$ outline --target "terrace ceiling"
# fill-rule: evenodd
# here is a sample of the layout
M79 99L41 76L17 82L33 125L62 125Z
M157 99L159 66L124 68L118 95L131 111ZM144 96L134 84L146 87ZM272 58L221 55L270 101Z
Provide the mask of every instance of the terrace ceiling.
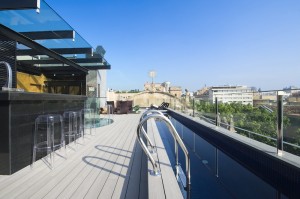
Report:
M0 35L18 42L16 54L17 60L17 67L22 71L36 71L37 75L41 71L51 74L57 72L73 75L76 74L87 74L87 70L110 69L110 66L104 58L104 49L100 52L96 52L88 42L84 39L61 17L43 0L22 0L22 4L19 0L2 0L0 7Z

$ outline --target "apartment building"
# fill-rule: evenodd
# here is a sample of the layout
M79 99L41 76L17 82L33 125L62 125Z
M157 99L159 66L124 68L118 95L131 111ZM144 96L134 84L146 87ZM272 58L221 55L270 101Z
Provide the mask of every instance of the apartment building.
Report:
M215 98L218 98L218 101L224 103L234 103L232 102L241 103L246 105L248 104L253 105L253 93L251 88L244 86L219 86L215 87L211 87L209 91L209 100L213 102L214 103L215 102Z

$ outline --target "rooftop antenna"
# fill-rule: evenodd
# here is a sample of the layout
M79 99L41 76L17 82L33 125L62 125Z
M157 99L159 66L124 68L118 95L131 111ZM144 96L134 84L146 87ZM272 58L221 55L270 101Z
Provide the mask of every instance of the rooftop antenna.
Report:
M152 79L152 85L151 83L152 87L152 92L154 92L154 79L156 76L156 71L152 70L149 72L149 77L153 78Z
M149 77L153 78L152 79L152 85L154 83L154 79L156 76L156 71L152 70L149 72Z

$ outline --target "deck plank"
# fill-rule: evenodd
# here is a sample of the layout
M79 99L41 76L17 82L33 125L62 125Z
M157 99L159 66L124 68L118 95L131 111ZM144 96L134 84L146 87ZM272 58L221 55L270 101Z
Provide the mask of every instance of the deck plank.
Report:
M173 171L170 161L163 143L158 131L157 126L154 120L150 120L150 125L152 126L152 130L155 143L157 150L158 161L160 165L162 181L166 198L183 198L183 196L180 190L180 188L177 182L175 174Z
M75 152L74 145L67 146L67 160L64 156L64 150L58 151L54 163L55 167L52 171L43 160L38 160L35 164L32 170L29 166L10 176L0 176L0 198L87 198L128 198L132 199L139 198L179 198L173 189L174 185L167 187L168 179L174 177L174 173L172 173L166 155L155 155L156 161L161 163L160 168L163 173L161 177L149 176L148 169L152 169L152 165L150 164L136 139L136 130L139 120L140 114L130 114L126 115L114 115L115 122L107 126L97 128L95 134L91 135L87 134L83 143L81 139ZM151 138L157 145L160 154L164 147L161 141L155 124L149 125L149 131L153 131Z
M138 198L139 194L139 184L140 176L141 162L142 152L141 148L139 144L136 145L136 150L134 156L132 166L129 177L129 181L127 187L125 198L129 198L127 199L134 198Z
M136 155L136 130L140 115L134 114L127 115L114 115L115 122L107 126L97 128L96 135L87 135L84 142L81 141L76 151L68 147L67 152L68 156L66 160L63 156L64 149L56 157L54 163L55 167L52 171L41 159L37 161L31 170L29 166L10 176L0 176L0 198L73 198L81 192L88 195L108 194L102 196L106 197L125 198L125 193L128 193L127 188L134 185L138 187L140 182L135 180L133 181L134 177L130 176L134 173L131 167L134 165L133 160ZM105 181L103 188L99 189L90 177L95 175L97 176L96 180L101 181ZM91 166L93 163L95 166L106 165L101 169ZM98 157L88 159L88 162L83 159L89 157Z
M98 146L100 150L99 151L105 152L105 157L96 165L95 166L89 174L86 179L83 183L81 188L77 190L73 193L72 197L79 198L97 198L102 187L105 184L106 176L110 171L113 164L114 165L115 164L115 160L120 148L121 148L123 144L127 134L124 133L128 131L128 124L125 128L119 131L118 138L112 144L108 145L102 145ZM97 183L99 178L101 183ZM95 158L99 158L96 155ZM96 189L94 188L92 187L96 187Z
M119 178L125 178L125 175L121 176L121 171L124 165L125 158L129 158L127 155L127 151L133 138L135 138L134 129L133 127L137 126L135 125L131 126L131 127L129 131L131 132L126 142L123 146L122 149L119 150L119 153L115 163L112 168L112 169L107 178L105 184L102 189L98 197L99 198L111 198L113 194L115 187ZM122 155L122 154L126 154L126 155ZM98 179L102 179L100 178L98 177ZM97 188L94 186L93 186L93 187Z
M24 194L27 196L26 194L31 195L32 198L40 198L45 197L52 192L59 193L67 186L74 176L75 175L81 171L87 166L79 157L83 157L87 154L92 155L95 153L92 148L88 147L87 150L83 150L79 155L78 152L80 151L73 151L72 157L72 161L66 160L69 162L65 163L61 163L64 165L62 168L52 171L51 175L39 181L39 185L34 186L32 189L30 189L21 195L20 197L24 196ZM113 138L108 136L108 134L106 134L101 136L103 140L103 138L107 141ZM94 141L99 141L93 137L95 136L90 136L92 143L89 144L94 144ZM34 193L36 194L31 194Z
M80 162L83 167L78 173L74 173L68 184L61 186L63 189L62 188L58 195L57 193L57 189L50 194L47 195L47 198L70 198L72 197L81 198L85 195L85 191L88 191L89 187L89 182L93 182L93 176L96 175L99 170L98 168L102 169L103 165L107 164L107 159L109 158L111 150L109 150L106 152L99 150L95 150L95 151L94 155L90 154L87 156L83 156L83 157L87 162L88 160L88 164L87 166L86 162ZM114 138L116 139L110 139L107 145L113 145L117 142L119 142L122 138L123 137L118 136Z
M161 176L155 176L151 175L148 171L148 188L149 194L148 198L151 199L153 199L160 198L158 199L165 198L164 184L163 183ZM154 121L154 119L150 119L147 123L147 131L148 135L152 141L158 152L159 148L158 147L160 146L156 146L156 144L154 136L155 132L154 131L154 126L152 125L152 121ZM152 154L152 155L155 161L158 163L159 161L157 153ZM153 171L153 167L150 161L148 161L148 169ZM161 164L158 164L159 170L161 170L160 165Z
M128 159L125 159L124 165L121 171L121 175L125 176L125 178L119 178L115 188L114 192L112 196L113 199L124 198L125 198L129 180L133 162L133 158L130 159L126 158ZM136 140L137 139L133 139L130 147L127 153L127 155L129 155L132 157L134 157L134 155L136 151L136 145L138 144ZM136 138L135 135L134 137Z

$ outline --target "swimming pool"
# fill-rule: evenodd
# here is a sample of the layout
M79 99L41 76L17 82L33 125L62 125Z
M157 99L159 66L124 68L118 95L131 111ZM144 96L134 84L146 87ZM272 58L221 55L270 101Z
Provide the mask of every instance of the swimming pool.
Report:
M289 198L265 181L243 166L235 160L199 136L197 132L195 133L171 117L171 120L178 133L184 142L189 151L191 159L191 198L241 198L245 199L262 198ZM162 138L173 168L175 167L174 140L170 133L167 132L168 130L165 123L157 121L157 126ZM184 171L185 169L184 153L179 148L179 160Z
M103 126L108 125L114 122L113 121L113 120L109 118L95 118L93 119L89 118L85 118L85 128L90 128L90 126L96 127L97 128Z

